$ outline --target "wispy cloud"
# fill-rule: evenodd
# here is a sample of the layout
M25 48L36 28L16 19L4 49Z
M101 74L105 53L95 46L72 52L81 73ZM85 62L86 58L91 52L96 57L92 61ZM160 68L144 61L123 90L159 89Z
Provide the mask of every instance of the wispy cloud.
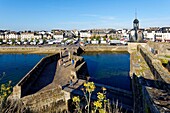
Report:
M90 17L99 17L99 15L93 14L82 14L79 16Z
M101 20L114 20L116 18L113 16L107 16L103 15L89 14L82 14L79 16L87 17L91 17Z
M115 20L115 17L111 16L101 16L100 18L104 20Z
M71 21L69 22L61 22L57 24L60 25L86 25L94 22L84 21L77 21L73 22L75 21Z

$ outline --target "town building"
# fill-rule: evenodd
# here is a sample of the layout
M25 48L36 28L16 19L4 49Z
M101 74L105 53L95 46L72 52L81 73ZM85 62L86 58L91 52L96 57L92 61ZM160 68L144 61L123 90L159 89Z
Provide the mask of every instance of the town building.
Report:
M22 40L28 39L26 40L31 39L35 38L34 37L34 32L28 31L24 31L26 32L21 32L21 37L20 35L21 39Z
M145 29L144 34L144 39L149 41L164 42L170 42L170 27L161 27L163 28L156 27L153 27Z
M81 30L80 33L80 37L83 38L87 38L92 36L91 31L89 30Z

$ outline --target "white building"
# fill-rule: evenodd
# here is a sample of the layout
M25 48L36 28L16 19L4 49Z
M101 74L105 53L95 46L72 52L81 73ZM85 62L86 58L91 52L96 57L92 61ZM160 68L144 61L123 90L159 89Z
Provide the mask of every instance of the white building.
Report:
M90 31L85 30L81 30L80 33L80 37L83 38L87 37L87 38L92 36L90 32Z
M25 32L21 33L21 40L27 39L28 40L34 38L34 33L32 32Z
M155 41L156 33L155 31L147 32L149 31L144 31L144 39L148 40L149 41Z
M54 37L53 38L57 40L63 40L63 35L61 33L60 35L56 34L52 36Z
M103 38L101 38L100 41L101 44L107 44L106 40Z
M0 39L5 39L5 35L4 34L0 34Z
M5 39L15 39L19 38L20 35L18 33L14 32L7 32L9 33L5 33Z
M128 29L123 29L122 31L122 35L124 39L129 40L129 33Z
M144 31L144 37L146 40L160 42L170 42L170 27L164 27L162 28L155 27L147 29Z
M34 39L42 39L42 35L40 34L36 34L35 32L34 37Z
M99 44L99 41L95 39L91 41L91 44Z

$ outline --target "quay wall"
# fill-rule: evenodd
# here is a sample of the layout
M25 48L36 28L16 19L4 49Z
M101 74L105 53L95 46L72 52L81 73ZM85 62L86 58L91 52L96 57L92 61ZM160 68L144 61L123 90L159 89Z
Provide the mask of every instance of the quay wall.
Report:
M95 45L91 46L90 45L81 47L83 50L83 51L88 52L106 52L109 51L107 52L121 51L123 52L128 51L128 46L105 46L97 45L93 46Z
M65 48L69 48L66 46L61 47L49 46L43 46L39 47L33 46L4 46L6 47L0 46L0 53L19 53L32 54L36 53L37 54L50 54L59 53L60 51L61 50ZM77 48L78 48L77 46L73 47L77 49L77 53L82 52L82 50L86 52L105 52L109 51L107 52L121 51L123 52L128 51L129 46L125 46L117 45L119 46L114 45L116 46L104 45L89 45L85 46L81 46L78 50Z
M0 53L17 53L32 54L50 54L59 53L61 49L64 49L64 47L54 47L48 46L50 47L46 46L42 47L44 46L40 47L32 46L11 46L1 47L0 45Z
M51 55L41 59L33 68L33 69L30 70L19 82L13 89L13 97L16 98L21 98L25 96L26 96L27 92L31 87L33 83L37 80L40 74L46 66L47 65L52 62L59 59L60 56L59 53L57 54Z
M143 58L144 58L150 69L155 78L156 79L160 81L163 81L161 82L165 84L159 84L165 89L169 89L166 87L169 87L170 89L170 75L167 69L164 68L161 63L156 57L157 56L154 56L151 52L146 50L146 49L139 45L137 48L138 50L141 54Z

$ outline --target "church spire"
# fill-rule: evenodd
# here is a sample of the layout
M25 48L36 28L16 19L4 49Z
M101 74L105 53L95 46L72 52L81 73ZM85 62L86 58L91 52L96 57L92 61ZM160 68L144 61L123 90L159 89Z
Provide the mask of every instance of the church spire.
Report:
M135 7L135 19L137 19L137 11Z

